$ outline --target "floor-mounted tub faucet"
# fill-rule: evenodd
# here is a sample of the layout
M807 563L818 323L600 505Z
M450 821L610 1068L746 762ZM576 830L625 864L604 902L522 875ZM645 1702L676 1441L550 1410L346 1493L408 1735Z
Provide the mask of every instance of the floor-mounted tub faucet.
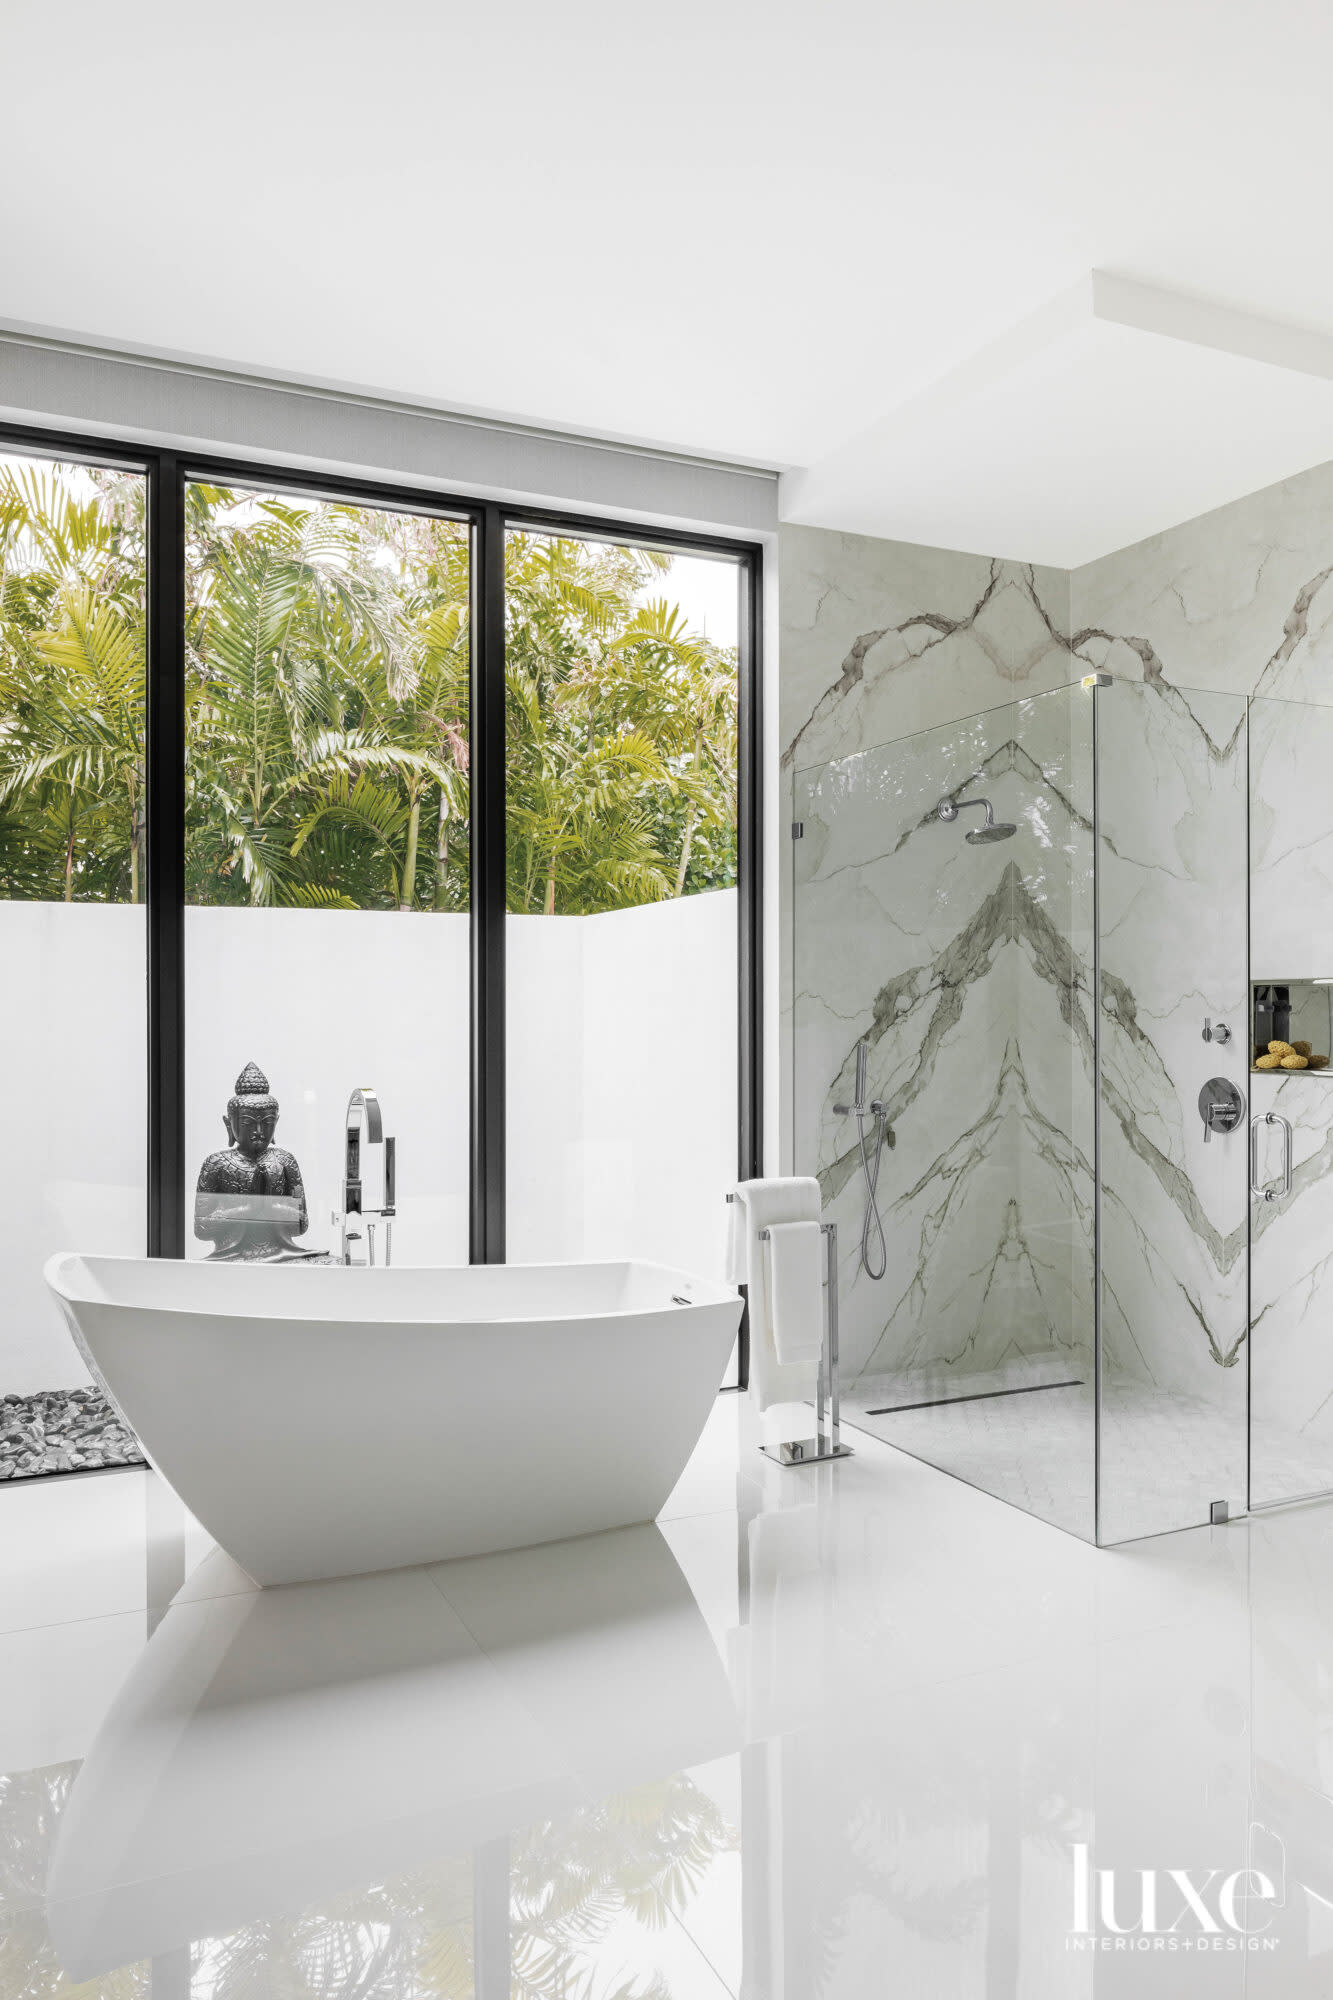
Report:
M375 1218L384 1222L384 1265L390 1265L392 1221L396 1213L396 1138L384 1134L381 1106L376 1092L367 1086L354 1089L348 1102L345 1123L345 1147L341 1214L332 1218L341 1224L341 1263L375 1265ZM365 1206L363 1180L363 1145L383 1147L383 1204L377 1208ZM353 1226L356 1217L364 1223L367 1255L355 1255L352 1246L362 1241L361 1229Z

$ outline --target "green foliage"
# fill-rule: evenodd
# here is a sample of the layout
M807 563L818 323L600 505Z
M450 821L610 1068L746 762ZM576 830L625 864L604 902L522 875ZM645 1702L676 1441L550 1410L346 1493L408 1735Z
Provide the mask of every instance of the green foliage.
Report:
M469 543L465 524L329 502L244 493L197 484L187 488L186 851L188 894L194 903L329 908L461 910L469 903ZM588 913L729 885L735 878L736 657L688 631L679 609L646 591L670 572L669 555L524 532L509 535L506 694L510 910ZM134 902L142 896L144 811L145 536L143 480L131 475L0 460L0 896Z
M661 552L511 532L506 553L507 597L506 647L508 838L508 908L554 912L611 909L723 885L735 880L736 669L734 656L687 632L680 612L663 599L642 603L645 586L671 564Z
M67 475L58 467L0 460L0 892L8 896L106 901L139 900L141 882L144 790L143 714L145 641L143 482L118 475Z

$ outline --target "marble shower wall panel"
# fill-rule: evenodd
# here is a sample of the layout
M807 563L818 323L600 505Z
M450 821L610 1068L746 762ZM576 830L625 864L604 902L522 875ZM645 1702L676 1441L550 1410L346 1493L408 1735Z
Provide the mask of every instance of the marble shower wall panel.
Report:
M1288 1118L1293 1128L1293 1186L1291 1196L1253 1205L1251 1263L1251 1499L1258 1506L1333 1489L1333 1352L1328 1335L1333 1304L1333 1073L1281 1077L1261 1073L1251 1076L1252 1113L1261 1116L1271 1109ZM1277 1128L1263 1128L1259 1137L1261 1175L1276 1185L1281 1171L1281 1138Z
M1072 678L1069 643L1069 581L1067 573L957 552L803 527L783 526L780 545L781 641L780 731L785 771L800 770L1065 684Z
M1080 568L1070 575L1072 642L1080 661L1135 680L1333 705L1333 464L1326 464Z
M995 561L982 556L784 524L779 541L780 631L779 732L784 793L797 772L1064 684L1079 670L1069 651L1069 578L1064 572ZM791 1066L791 876L784 866L780 876L780 1059L784 1076ZM784 1092L780 1133L781 1159L792 1158L792 1108Z
M1250 1080L1253 1113L1276 1112L1290 1121L1293 1133L1292 1193L1252 1204L1251 1266L1251 1496L1259 1505L1333 1488L1333 1352L1327 1335L1333 1282L1333 1071L1280 1076L1254 1072ZM1260 699L1250 704L1251 962L1256 979L1333 977L1333 708L1301 702ZM1280 1186L1282 1146L1280 1128L1263 1127L1259 1135L1260 1175L1269 1185ZM1327 1031L1318 1032L1319 1047L1327 1048ZM1312 999L1333 990L1315 986Z
M832 763L797 779L796 810L806 831L795 847L795 1149L797 1170L819 1172L827 1214L839 1223L843 1312L842 1349L846 1378L883 1378L886 1396L909 1383L913 1396L1089 1371L1091 1336L1090 713L1090 702L1076 690L1079 728L1071 728L1071 696L1063 691ZM854 1122L832 1107L853 1100L856 1045L870 1041L869 1093L887 1102L896 1145L881 1161L880 1192L887 1242L887 1275L871 1281L860 1262L864 1183ZM934 815L943 794L991 797L998 818L1018 824L1013 839L975 847Z
M1295 701L1261 699L1251 704L1251 967L1255 980L1333 977L1333 708ZM1325 698L1333 697L1333 680Z
M1206 1143L1196 1100L1205 1078L1220 1073L1246 1090L1246 1000L1245 706L1241 699L1150 683L1098 692L1099 868L1102 997L1101 1128L1102 1359L1100 1539L1113 1541L1206 1521L1211 1500L1245 1505L1247 1176L1245 1127ZM1180 1449L1172 1459L1142 1451L1138 1431L1168 1408ZM1237 1032L1225 1048L1201 1039L1205 1017L1228 1022Z
M1074 1364L1068 1372L1090 1387L1094 1376L1095 1243L1095 1085L1093 1059L1092 974L1094 959L1093 799L1093 697L1079 688L1018 705L1015 753L1029 786L1023 842L1023 901L1015 911L1014 940L1018 956L1017 1021L1026 1085L1018 1146L1019 1196L1030 1257L1049 1324L1066 1329L1059 1346ZM1024 904L1033 921L1022 922Z

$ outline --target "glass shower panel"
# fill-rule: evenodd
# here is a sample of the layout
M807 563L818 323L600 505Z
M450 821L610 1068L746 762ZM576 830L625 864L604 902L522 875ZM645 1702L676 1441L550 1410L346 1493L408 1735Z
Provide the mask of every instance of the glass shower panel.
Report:
M1333 1054L1333 822L1329 809L1329 773L1333 756L1333 707L1257 698L1250 707L1250 903L1252 992L1257 1005L1248 1030L1256 1194L1251 1197L1251 1505L1259 1506L1333 1490L1333 1350L1328 1337L1327 1288L1333 1269L1333 1073L1323 1060Z
M1207 1131L1199 1094L1215 1078L1243 1093L1246 1081L1245 704L1239 697L1180 689L1163 682L1117 682L1096 691L1098 908L1101 994L1099 1123L1101 1390L1099 1453L1099 1540L1113 1542L1207 1522L1217 1501L1234 1513L1245 1508L1247 1251L1244 1106L1232 1130ZM1206 1023L1230 1028L1230 1041L1204 1040Z
M851 1422L1031 1512L1090 1538L1094 1532L1093 1039L1090 1002L1092 947L1092 704L1081 689L1063 689L799 773L795 787L793 1025L795 1170L819 1174L826 1215L838 1222L845 1410ZM957 817L940 819L940 800L957 804ZM995 827L988 831L980 800L990 800ZM866 1079L858 1098L858 1049Z

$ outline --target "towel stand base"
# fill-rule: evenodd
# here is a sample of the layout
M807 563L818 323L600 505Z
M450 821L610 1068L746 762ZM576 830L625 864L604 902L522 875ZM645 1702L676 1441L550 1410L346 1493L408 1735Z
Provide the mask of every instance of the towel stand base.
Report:
M758 1448L764 1456L783 1466L800 1465L830 1461L854 1455L851 1447L840 1442L836 1444L824 1444L817 1437L804 1440L793 1440L774 1445L762 1445Z
M837 1228L835 1223L820 1224L826 1250L826 1319L817 1390L817 1435L811 1438L758 1446L762 1455L785 1467L824 1463L854 1455L852 1449L840 1441L840 1401ZM756 1233L759 1241L769 1240L769 1231L763 1228ZM725 1199L732 1201L735 1197L729 1193Z

